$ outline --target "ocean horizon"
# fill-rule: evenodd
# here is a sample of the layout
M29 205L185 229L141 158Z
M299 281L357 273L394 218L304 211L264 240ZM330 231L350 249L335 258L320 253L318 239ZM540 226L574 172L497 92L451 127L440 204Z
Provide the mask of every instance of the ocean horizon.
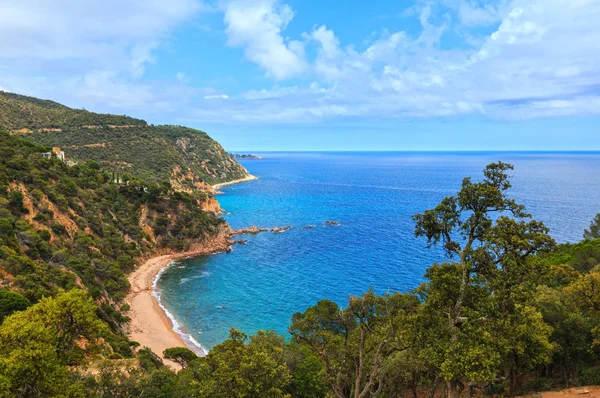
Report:
M222 253L176 261L162 273L155 285L162 304L185 340L209 349L227 338L230 328L236 328L250 335L261 329L271 329L285 335L292 313L304 310L321 299L330 299L344 306L349 296L360 294L371 288L377 293L412 290L424 281L424 271L434 263L446 260L440 249L426 249L424 240L414 238L414 224L410 216L435 206L443 197L456 193L464 176L479 179L486 164L500 160L515 165L510 196L526 206L533 217L546 223L552 236L560 243L577 242L600 206L600 151L322 151L316 152L234 151L264 156L262 160L240 160L258 180L223 187L218 199L232 228L238 229L254 225L264 228L292 226L288 232L238 236L235 240L248 240L245 244L234 245L231 253ZM327 220L339 222L339 226L325 225Z

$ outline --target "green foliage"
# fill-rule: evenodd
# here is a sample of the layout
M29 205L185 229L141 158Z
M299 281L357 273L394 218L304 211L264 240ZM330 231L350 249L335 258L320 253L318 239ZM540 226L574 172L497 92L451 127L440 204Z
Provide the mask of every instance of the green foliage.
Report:
M145 121L125 116L92 113L85 110L72 109L52 101L39 99L1 91L0 94L0 129L11 130L17 130L25 128L30 129L76 127L87 125L96 125L100 126L105 125L146 125Z
M536 253L547 252L554 248L554 242L548 234L548 229L541 223L530 219L523 206L508 198L506 193L511 186L507 172L513 169L511 165L500 162L486 166L483 181L474 182L469 178L464 179L461 189L456 196L447 197L436 207L414 217L416 224L415 235L426 237L429 245L441 245L452 262L431 267L426 274L428 281L420 293L426 296L420 326L425 331L417 341L423 347L422 356L425 361L437 369L446 381L449 397L459 396L462 380L477 381L493 380L499 372L508 372L511 376L511 389L517 388L516 374L520 370L529 370L540 364L549 362L553 346L548 340L552 329L545 325L534 307L525 305L531 300L532 288L537 285L543 264L532 256Z
M222 397L282 397L286 395L284 391L291 379L284 357L284 342L281 337L269 332L260 332L247 343L246 335L232 329L229 340L213 348L207 357L198 359L193 368L206 366L210 380L202 389L201 396Z
M584 230L584 239L600 239L600 213L598 213L594 218L591 223L589 229Z
M144 347L137 352L138 359L141 367L143 369L146 371L150 371L162 368L164 365L161 359L153 352L148 347Z
M374 393L381 387L389 383L389 374L382 371L382 364L387 358L410 348L410 325L419 305L416 296L397 294L378 296L371 291L359 297L351 297L348 306L341 311L335 303L324 299L303 313L295 313L289 330L295 343L308 347L323 363L330 389L338 396L366 396Z
M448 256L447 262L432 265L425 274L426 282L413 292L376 295L373 291L350 297L346 307L325 299L292 317L290 342L273 332L261 331L251 337L232 329L230 338L200 358L186 348L169 348L162 355L183 367L176 373L148 348L139 349L132 360L132 345L121 331L129 306L121 301L129 287L125 274L133 270L137 258L160 249L185 250L191 243L220 232L224 221L199 209L199 195L174 190L172 183L143 183L135 173L118 175L129 183L114 184L113 173L101 170L107 163L101 160L69 167L56 159L43 159L39 153L47 149L8 134L0 133L0 270L11 290L0 289L0 364L0 397L37 397L48 396L83 397L130 396L167 397L334 397L417 396L425 391L452 396L483 393L510 394L526 389L597 382L600 354L600 239L555 247L544 224L531 219L524 207L508 197L510 164L489 164L481 181L464 180L460 191L433 208L415 216L417 236L426 237L428 245L441 245ZM137 123L136 127L95 129L98 137L127 137L129 129L158 142L166 137L189 152L194 144L181 128L146 131L149 127ZM36 105L64 118L60 104L33 101ZM93 358L103 360L94 373L79 373ZM444 392L437 385L445 381Z
M136 258L145 253L151 253L158 248L187 249L191 243L218 233L224 222L212 214L204 212L190 194L170 191L168 184L154 185L137 182L122 186L112 184L94 163L68 167L57 159L45 160L39 155L44 149L15 136L0 132L0 183L7 187L0 201L0 267L9 274L12 287L32 302L37 302L42 297L56 294L62 289L72 289L77 276L94 298L103 302L99 311L101 317L119 333L119 324L126 319L111 305L105 303L108 298L118 304L130 286L124 274L133 270ZM145 233L145 229L155 229L159 223L162 229L151 238ZM141 220L141 213L145 213L145 220Z
M82 364L85 352L77 343L83 339L93 345L99 336L106 332L106 326L95 316L96 306L86 294L78 289L52 298L47 298L26 310L7 317L0 327L0 384L2 388L1 395L19 397L80 396L83 391L72 384L72 374L68 367Z
M182 368L186 368L191 361L197 358L197 355L189 349L181 347L168 348L170 349L165 350L163 354L164 358L169 359L179 364Z
M579 272L588 272L598 265L600 265L600 239L594 239L592 240L586 240L573 244L564 244L559 246L556 250L544 257L545 261L551 265L560 266L568 265L575 270Z
M200 183L214 184L247 177L247 171L218 144L202 131L178 126L150 126L145 121L124 116L91 113L85 110L72 109L57 103L0 91L0 129L16 131L24 128L30 130L22 138L44 145L60 147L70 157L80 162L93 161L89 168L99 170L101 165L124 181L136 179L155 184L172 180L179 189L195 190ZM64 188L61 193L67 197L69 190L75 187L67 181L62 181Z
M21 311L26 309L32 304L26 298L19 294L10 291L5 289L0 289L0 324L2 323L5 317L17 311Z

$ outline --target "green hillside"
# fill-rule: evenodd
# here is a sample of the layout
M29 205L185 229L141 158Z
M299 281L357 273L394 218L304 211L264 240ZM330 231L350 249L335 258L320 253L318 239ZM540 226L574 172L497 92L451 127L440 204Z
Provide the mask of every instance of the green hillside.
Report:
M85 110L72 109L56 102L0 91L0 129L11 131L25 129L32 130L58 128L74 128L86 125L113 125L117 126L132 125L146 126L146 121L125 116L93 113Z
M181 190L205 189L207 184L215 184L243 178L248 175L247 171L238 163L215 141L202 131L178 126L158 126L148 125L145 121L124 116L93 113L85 110L72 109L58 103L0 91L0 128L22 136L29 141L43 145L60 147L65 153L67 157L75 161L86 161L93 160L102 164L104 168L120 173L125 173L148 182L156 183L169 181L174 188Z
M174 191L165 185L142 184L114 184L110 173L102 170L97 162L82 163L71 167L57 159L44 159L40 154L48 149L0 131L0 289L8 288L24 297L31 303L35 303L44 297L53 296L64 290L79 288L86 290L97 303L99 316L111 326L115 337L124 340L120 325L126 319L119 311L120 303L130 287L125 275L132 270L141 257L157 253L185 251L193 244L217 238L228 231L227 224L213 213L205 212L200 207L205 195ZM114 345L113 349L121 355L131 355L128 346Z

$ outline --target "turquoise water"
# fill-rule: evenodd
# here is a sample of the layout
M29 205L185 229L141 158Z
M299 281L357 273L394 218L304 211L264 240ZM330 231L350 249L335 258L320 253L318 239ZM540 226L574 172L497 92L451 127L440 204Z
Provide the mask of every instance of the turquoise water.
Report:
M372 287L379 293L395 290L402 291L414 288L422 282L425 269L436 261L444 259L439 250L426 250L424 241L414 238L412 215L434 206L444 197L457 191L464 176L478 177L487 163L499 160L515 164L512 197L525 204L531 213L550 227L552 235L560 242L580 241L583 230L600 210L600 153L264 153L264 160L247 160L242 164L260 180L226 187L219 200L232 227L236 229L249 226L268 227L291 225L292 229L284 233L265 233L244 237L249 243L234 246L232 253L223 253L180 261L165 271L157 284L162 302L180 326L181 333L187 333L209 349L226 338L231 327L251 334L260 329L273 329L285 334L292 313L304 310L324 297L345 305L348 295L361 293ZM325 226L324 220L340 221L341 226Z

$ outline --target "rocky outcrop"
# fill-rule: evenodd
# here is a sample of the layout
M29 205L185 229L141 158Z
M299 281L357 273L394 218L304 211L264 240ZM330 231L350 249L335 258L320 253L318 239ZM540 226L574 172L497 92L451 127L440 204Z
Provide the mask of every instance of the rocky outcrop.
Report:
M341 223L337 221L329 220L327 220L324 222L326 226L337 226L341 225Z
M255 234L268 231L268 229L264 228L258 228L255 226L250 226L252 227L236 230L232 232L232 235L251 234Z
M276 227L271 229L271 232L275 233L279 233L289 231L287 230L291 229L291 226L286 226L282 227Z
M207 255L222 252L231 252L231 247L235 242L231 239L232 231L227 223L222 223L216 234L206 237L199 241L195 241L191 242L187 250L182 252L168 248L163 248L157 249L140 258L143 260L159 255L170 255L175 259L190 257L194 256Z
M206 212L210 212L218 215L222 214L222 210L218 201L212 196L208 196L205 200L201 202L201 206L202 210Z

